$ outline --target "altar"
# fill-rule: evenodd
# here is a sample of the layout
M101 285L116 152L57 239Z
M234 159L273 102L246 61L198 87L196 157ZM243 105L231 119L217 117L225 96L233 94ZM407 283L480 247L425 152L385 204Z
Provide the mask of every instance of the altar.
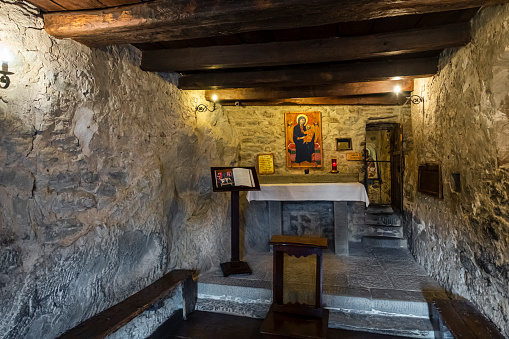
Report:
M283 202L296 201L333 201L334 230L334 253L340 255L348 255L348 212L347 203L350 201L365 202L366 208L369 204L368 196L364 186L357 182L339 183L297 183L275 184L260 184L261 191L251 191L247 193L247 199L249 202L256 201L268 201L268 207L270 235L283 235L283 223L282 206Z

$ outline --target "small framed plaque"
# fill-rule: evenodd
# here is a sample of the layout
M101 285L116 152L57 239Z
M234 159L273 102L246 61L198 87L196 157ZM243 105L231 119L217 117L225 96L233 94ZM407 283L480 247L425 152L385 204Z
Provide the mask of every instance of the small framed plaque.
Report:
M337 151L352 150L352 139L350 138L337 138L336 141L336 149Z
M358 152L350 152L346 154L346 157L348 161L362 161L363 159L362 153Z
M274 164L274 154L272 153L266 153L262 154L259 154L257 158L258 170L258 174L273 174L275 173Z

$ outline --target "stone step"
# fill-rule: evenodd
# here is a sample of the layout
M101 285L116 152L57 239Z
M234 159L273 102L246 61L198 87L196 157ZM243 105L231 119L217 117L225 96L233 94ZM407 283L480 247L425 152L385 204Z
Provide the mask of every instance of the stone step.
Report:
M197 310L229 314L263 319L267 313L272 302L272 286L271 282L264 282L252 280L230 281L238 286L227 285L220 283L198 283L198 298L196 308ZM216 280L221 281L221 277Z
M401 227L387 226L378 226L370 225L366 230L366 235L368 235L380 237L391 237L402 238L403 236L403 228Z
M429 311L427 302L419 292L395 290L385 290L339 287L324 285L323 303L327 308L371 314L391 314L416 317L428 317ZM257 318L264 318L272 302L272 292L271 287L261 286L254 286L260 282L247 280L241 283L245 286L234 286L209 283L198 283L198 300L196 306L198 310L246 316Z
M370 290L358 288L341 288L324 285L323 304L330 312L329 327L418 338L433 338L434 333L429 318L429 311L427 302L419 292L393 290ZM264 319L272 302L272 291L269 282L263 282L250 280L232 282L233 286L214 283L198 283L198 300L196 306L197 310Z
M352 312L347 312L340 310L329 309L329 327L355 331L360 331L373 333L412 338L435 338L434 330L431 322L429 318L415 317L397 316L385 314L372 314Z
M375 214L390 214L394 213L394 211L390 205L374 205L372 204L367 208L366 213Z
M369 225L386 226L400 227L401 225L401 217L395 214L378 214L366 213L365 220L365 224Z
M389 248L408 248L407 240L402 238L397 237L379 236L363 236L361 241L364 246L374 247Z

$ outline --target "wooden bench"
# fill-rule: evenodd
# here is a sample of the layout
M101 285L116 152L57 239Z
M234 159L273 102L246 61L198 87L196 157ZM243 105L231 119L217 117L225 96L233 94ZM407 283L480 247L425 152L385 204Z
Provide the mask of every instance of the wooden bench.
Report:
M479 311L472 303L467 300L458 300L440 299L431 301L431 318L435 332L435 338L471 338L488 339L505 338L499 331L496 326Z
M59 337L61 339L95 339L104 338L118 330L153 305L167 297L172 291L182 285L183 310L184 319L193 311L196 303L197 293L197 285L193 278L195 271L191 270L173 270L165 275L161 278L145 288L119 303L99 313L69 330Z

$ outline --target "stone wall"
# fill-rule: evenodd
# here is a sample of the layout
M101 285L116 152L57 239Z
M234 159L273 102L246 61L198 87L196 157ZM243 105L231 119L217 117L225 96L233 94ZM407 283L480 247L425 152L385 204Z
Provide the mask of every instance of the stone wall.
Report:
M0 44L8 47L14 57L8 66L14 74L9 89L0 89L0 315L0 338L51 338L139 290L174 268L206 269L229 258L229 238L223 236L229 230L228 196L211 192L209 167L235 163L238 156L238 141L221 108L212 113L195 114L194 109L203 93L183 93L175 87L176 74L167 74L166 79L139 69L140 53L132 47L124 46L92 50L71 40L55 40L44 32L42 19L35 8L17 0L0 0Z
M301 112L320 111L322 115L322 134L324 167L320 169L310 168L310 175L328 173L331 169L331 159L336 158L338 162L338 169L340 173L351 173L360 174L359 179L363 182L363 162L353 161L346 161L346 152L363 152L366 132L365 128L367 123L380 122L398 122L403 124L404 131L410 121L410 107L406 106L272 106L256 106L240 107L234 106L224 107L240 138L241 147L240 152L240 166L255 166L258 153L274 153L276 175L293 174L304 174L303 169L286 168L286 159L284 117L284 112ZM336 151L336 138L352 138L352 151Z
M424 95L425 103L424 114L421 105L413 105L412 110L414 151L407 159L405 186L405 206L412 251L422 265L448 289L471 300L509 336L509 172L497 164L498 150L501 146L497 134L497 109L508 93L507 87L498 88L494 84L494 67L509 44L509 5L488 8L480 12L473 21L472 42L463 48L444 52L440 60L441 68L438 76L416 82L415 94ZM441 163L445 197L441 200L416 192L417 166L429 162ZM459 173L461 178L461 192L454 189L452 173Z
M413 146L411 132L411 110L409 105L399 106L271 106L224 107L240 139L240 166L255 166L258 153L274 153L276 175L287 175L304 174L304 169L286 168L286 159L284 117L284 112L299 112L320 111L322 115L322 130L324 167L320 169L311 168L309 176L327 174L331 169L331 159L337 158L339 172L349 174L360 182L364 180L364 163L360 161L346 161L346 152L363 152L366 135L366 124L379 122L392 123L400 123L403 127L403 144L404 152L408 153ZM268 228L268 218L266 202L254 202L251 209L246 200L242 198L246 195L241 195L241 238L244 237L246 250L253 249L260 251L269 250L268 242L270 235ZM349 241L360 241L362 236L370 233L370 229L364 225L364 204L349 203ZM352 151L336 151L336 138L352 138ZM401 98L403 103L406 98Z

